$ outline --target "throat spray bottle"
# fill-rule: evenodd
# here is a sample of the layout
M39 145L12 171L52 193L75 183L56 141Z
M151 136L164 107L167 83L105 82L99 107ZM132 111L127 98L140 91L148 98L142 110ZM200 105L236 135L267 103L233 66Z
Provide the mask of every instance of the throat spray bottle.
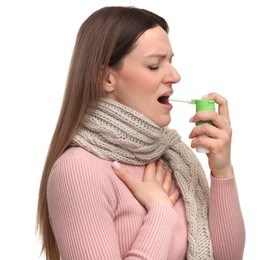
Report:
M211 99L193 99L195 100L191 100L191 104L195 104L196 106L196 112L208 110L209 111L215 111L215 101ZM209 153L209 149L205 147L201 146L200 146L196 148L196 151L200 153ZM207 123L213 125L212 121L200 121L195 124L198 125L199 125Z
M196 105L196 112L208 110L206 111L215 111L215 101L212 99L194 99L190 100L176 99L170 98L169 100L171 101L187 103ZM201 146L200 146L196 148L196 151L200 153L208 153L210 152L208 148ZM207 123L212 125L214 124L210 121L200 121L196 123L197 126L203 124Z

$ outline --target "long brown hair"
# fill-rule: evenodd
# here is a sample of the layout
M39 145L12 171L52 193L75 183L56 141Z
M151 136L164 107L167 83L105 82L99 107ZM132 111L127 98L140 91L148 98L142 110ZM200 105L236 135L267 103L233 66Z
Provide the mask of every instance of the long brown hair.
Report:
M124 56L128 54L133 48L136 41L145 31L158 25L168 32L168 26L165 20L161 17L149 11L133 7L126 7L117 6L113 7L105 7L98 10L89 16L82 24L78 32L69 69L64 96L59 117L57 123L49 148L44 167L40 186L37 211L37 223L36 227L42 240L42 253L45 252L47 260L60 260L60 255L49 220L47 201L47 189L48 179L52 168L55 162L69 145L88 107L93 105L97 106L100 99L104 94L101 87L101 83L105 75L104 68L109 67L117 69L121 66L121 62Z

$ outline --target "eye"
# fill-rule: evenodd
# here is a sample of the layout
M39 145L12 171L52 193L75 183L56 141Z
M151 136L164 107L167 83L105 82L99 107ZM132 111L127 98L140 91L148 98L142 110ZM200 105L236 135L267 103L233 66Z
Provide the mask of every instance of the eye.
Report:
M149 69L152 70L158 70L159 68L159 66L157 65L152 65L154 66L149 66Z

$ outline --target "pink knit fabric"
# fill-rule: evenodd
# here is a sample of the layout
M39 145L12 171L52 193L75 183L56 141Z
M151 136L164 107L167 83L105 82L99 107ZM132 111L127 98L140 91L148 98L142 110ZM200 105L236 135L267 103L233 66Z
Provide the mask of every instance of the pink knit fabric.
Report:
M111 166L112 162L101 159L81 148L69 148L59 159L54 166L50 176L47 190L49 214L51 223L61 256L63 260L80 260L95 259L99 260L140 259L159 260L163 259L176 260L185 259L187 239L187 229L185 219L184 205L182 199L178 200L173 209L161 203L155 202L148 205L147 210L137 201L126 186L114 173ZM245 240L245 231L234 177L226 180L218 180L211 177L209 224L213 246L215 260L242 260ZM134 166L126 165L131 174L141 180L144 172L144 166Z

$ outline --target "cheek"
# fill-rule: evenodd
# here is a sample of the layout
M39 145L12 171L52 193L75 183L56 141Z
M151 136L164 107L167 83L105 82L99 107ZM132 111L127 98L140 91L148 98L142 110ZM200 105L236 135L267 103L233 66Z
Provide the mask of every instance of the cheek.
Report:
M132 90L138 92L145 92L151 89L151 80L150 80L142 75L137 74L133 75L132 74L128 76L122 79L123 80L119 83L123 83L123 86L126 86L127 91Z
M158 87L160 83L160 81L156 75L156 74L146 69L140 68L130 67L132 68L127 68L119 73L117 77L117 83L119 87L123 89L123 91L131 91L139 93L153 93Z
M138 77L137 76L137 72L136 74L135 70L126 70L124 71L123 71L117 75L117 84L122 87L123 86L134 86L137 82Z

